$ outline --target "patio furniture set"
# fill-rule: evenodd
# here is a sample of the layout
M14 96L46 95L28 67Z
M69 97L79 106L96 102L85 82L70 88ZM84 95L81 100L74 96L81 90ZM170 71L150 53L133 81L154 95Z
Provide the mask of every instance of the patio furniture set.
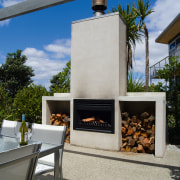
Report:
M56 180L58 179L63 180L62 171L62 159L64 146L64 142L66 134L66 126L56 126L37 124L33 123L30 135L30 139L28 141L28 145L24 146L19 146L19 139L17 136L21 123L15 121L3 120L1 128L0 137L0 178L3 179L9 180L13 178L15 180L31 180L35 176L54 170L54 179Z

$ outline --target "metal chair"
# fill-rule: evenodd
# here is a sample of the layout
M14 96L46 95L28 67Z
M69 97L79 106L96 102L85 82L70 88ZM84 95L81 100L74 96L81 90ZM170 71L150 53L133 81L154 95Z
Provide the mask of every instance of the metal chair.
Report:
M21 122L8 120L3 120L0 133L1 135L13 137L18 137L19 130L21 125ZM28 122L26 122L27 127L28 126Z
M37 159L40 151L41 145L41 143L37 143L39 144L33 144L25 146L15 149L7 151L0 153L0 179L5 180L32 180L34 175L35 167L36 169Z
M32 124L32 135L31 140L44 142L47 143L58 145L63 145L63 149L59 149L59 160L60 174L60 178L61 180L63 176L62 173L62 160L64 145L64 143L66 135L66 126L57 126L49 125L35 124L36 123ZM49 155L38 159L37 167L36 168L35 175L43 174L44 173L55 170L54 167L54 153Z
M16 132L15 134L17 123L17 121L3 120L1 127L1 135L13 137L16 137Z

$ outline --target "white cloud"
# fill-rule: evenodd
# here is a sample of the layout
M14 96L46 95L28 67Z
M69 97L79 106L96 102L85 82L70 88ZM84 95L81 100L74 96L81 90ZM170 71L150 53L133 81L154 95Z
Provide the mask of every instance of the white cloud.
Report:
M61 40L57 40L53 43L55 44L50 44L44 47L45 49L46 50L53 53L52 57L57 58L63 58L69 56L70 58L71 52L71 41L68 39L63 39Z
M51 80L53 76L60 72L64 68L66 64L70 59L67 58L65 61L63 58L63 60L59 58L60 59L52 59L51 56L56 56L58 52L59 51L53 51L51 52L55 54L49 54L49 52L45 50L40 50L33 48L26 48L23 52L23 53L28 59L26 63L26 65L32 67L33 71L34 69L35 76L31 79L33 79L35 84L40 84L46 87L47 88L49 88L50 84L50 78ZM58 48L57 42L60 41L61 43L60 45L63 50L64 45L66 47L70 40L67 39L62 41L61 40L55 41L55 44L51 44L53 48L53 46L57 46L57 50Z
M155 12L154 12L147 17L146 21L149 32L149 60L150 66L154 64L167 56L168 56L168 45L163 44L155 43L155 40L160 34L179 13L180 5L179 0L157 0L153 8ZM135 52L135 59L136 59L134 63L133 70L134 72L145 73L145 45L144 40L143 38L143 43L137 43L137 44Z
M8 18L7 20L1 21L0 20L0 25L1 27L9 24L10 20Z
M24 1L26 0L1 0L0 3L1 6L4 7L10 6Z
M148 24L147 24L150 29L156 29L156 31L160 30L161 31L165 29L173 19L177 16L180 11L180 5L179 0L157 0L153 8L155 12L154 12L150 15L147 18Z

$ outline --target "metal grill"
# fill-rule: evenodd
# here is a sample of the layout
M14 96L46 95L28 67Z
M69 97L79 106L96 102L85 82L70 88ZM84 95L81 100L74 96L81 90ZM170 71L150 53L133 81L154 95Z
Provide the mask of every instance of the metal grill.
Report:
M74 124L73 128L77 130L92 131L108 133L114 133L114 100L107 100L81 99L75 99L74 102L74 113L73 124Z

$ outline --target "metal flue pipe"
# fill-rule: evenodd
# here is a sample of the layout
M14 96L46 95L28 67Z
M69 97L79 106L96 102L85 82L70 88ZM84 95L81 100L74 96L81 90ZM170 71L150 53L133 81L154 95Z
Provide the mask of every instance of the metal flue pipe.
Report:
M106 14L104 12L104 10L108 9L107 8L107 0L92 0L92 8L95 12L93 14L94 16L98 16Z

